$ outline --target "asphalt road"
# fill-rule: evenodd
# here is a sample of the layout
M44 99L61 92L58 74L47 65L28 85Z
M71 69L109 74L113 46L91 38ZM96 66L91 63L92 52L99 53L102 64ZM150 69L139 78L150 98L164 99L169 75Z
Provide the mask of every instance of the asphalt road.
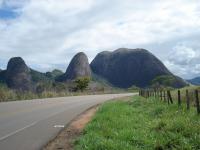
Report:
M43 99L39 100L17 101L12 102L0 103L0 150L36 150L40 149L50 140L55 137L62 128L59 127L65 126L74 118L81 113L92 106L106 101L115 98L134 95L135 94L109 94L105 95L101 95L79 96L59 98Z

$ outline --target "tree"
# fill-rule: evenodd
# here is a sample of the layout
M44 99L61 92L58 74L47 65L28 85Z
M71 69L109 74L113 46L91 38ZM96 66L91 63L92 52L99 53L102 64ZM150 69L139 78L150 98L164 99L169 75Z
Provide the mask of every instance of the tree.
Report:
M81 78L77 78L75 81L76 85L76 90L81 90L83 93L83 90L87 88L89 84L90 80L90 78L88 77L79 77Z

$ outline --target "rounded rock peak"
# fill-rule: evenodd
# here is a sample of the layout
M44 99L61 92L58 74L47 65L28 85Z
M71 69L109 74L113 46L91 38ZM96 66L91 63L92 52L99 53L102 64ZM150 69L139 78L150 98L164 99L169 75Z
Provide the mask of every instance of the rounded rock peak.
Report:
M80 52L76 54L72 59L66 71L61 80L62 81L74 80L75 79L79 77L90 77L91 75L91 71L90 66L89 64L87 55L83 52Z
M6 75L6 80L8 87L18 90L27 91L32 90L32 84L30 70L28 66L26 64L24 60L20 57L14 57L10 59L7 66Z
M103 78L104 78L113 85L117 87L124 88L128 88L134 85L140 87L147 87L155 77L163 75L166 75L173 76L173 75L165 66L161 61L150 52L144 49L138 48L136 49L120 48L112 52L106 53L99 53L94 59L91 63L91 66L92 72L98 75Z
M25 68L23 69L28 68L24 60L20 57L14 57L10 59L7 66L7 70L13 69L12 70L19 67L23 68L21 67Z

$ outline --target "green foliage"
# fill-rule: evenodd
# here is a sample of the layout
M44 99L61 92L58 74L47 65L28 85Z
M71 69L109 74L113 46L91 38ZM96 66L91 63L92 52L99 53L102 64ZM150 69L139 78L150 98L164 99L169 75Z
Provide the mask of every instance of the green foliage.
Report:
M79 77L81 78L77 78L74 82L76 83L76 90L78 90L82 91L88 87L90 80L90 78L88 77Z
M63 74L63 72L57 69L56 69L51 72L47 72L46 75L47 77L54 80L55 79L59 76Z
M183 149L187 150L200 149L200 117L196 115L196 111L192 108L191 111L188 111L184 108L178 110L176 105L169 105L157 99L151 98L147 100L141 97L137 96L132 98L128 101L114 101L105 103L104 105L100 107L97 113L89 124L85 127L83 134L75 143L75 149L80 150L148 150L178 150Z
M160 89L168 87L173 87L176 83L176 78L174 76L166 75L161 75L163 76L159 76L152 80L151 83L151 87L154 88Z
M47 77L44 73L41 73L37 71L33 70L31 70L32 81L37 83L38 82L44 82L52 80L51 79Z

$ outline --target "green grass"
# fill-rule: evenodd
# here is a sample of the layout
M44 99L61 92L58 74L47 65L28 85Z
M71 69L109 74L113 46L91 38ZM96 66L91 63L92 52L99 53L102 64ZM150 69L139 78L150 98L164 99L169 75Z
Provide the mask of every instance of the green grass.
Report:
M75 149L78 150L152 150L176 150L196 150L200 149L200 116L198 116L193 108L189 111L184 108L180 108L176 105L169 105L153 98L147 99L138 96L133 98L129 101L116 101L108 102L102 105L99 109L97 113L92 120L86 127L83 132L83 135L75 141Z
M200 90L200 87L198 86L189 86L179 89L174 90L171 92L172 96L173 99L177 101L178 97L178 90L180 90L181 95L181 99L184 103L186 100L186 90L188 90L189 94L189 96L191 104L193 104L194 106L195 102L195 93L194 95L195 90Z

